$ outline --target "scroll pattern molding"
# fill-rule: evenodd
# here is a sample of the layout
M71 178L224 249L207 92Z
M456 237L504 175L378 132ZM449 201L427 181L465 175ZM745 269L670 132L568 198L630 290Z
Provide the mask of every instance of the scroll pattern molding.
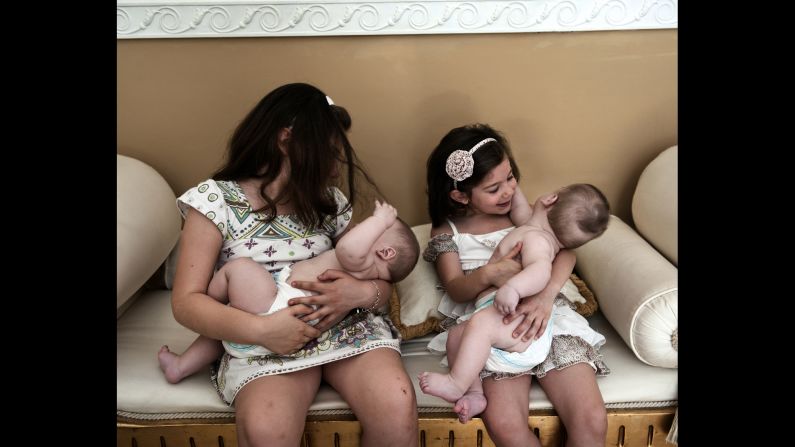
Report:
M117 38L175 38L344 35L432 34L548 32L673 28L678 27L678 0L546 0L524 1L384 1L374 0L367 2L343 1L278 1L266 2L244 1L129 1L117 1Z

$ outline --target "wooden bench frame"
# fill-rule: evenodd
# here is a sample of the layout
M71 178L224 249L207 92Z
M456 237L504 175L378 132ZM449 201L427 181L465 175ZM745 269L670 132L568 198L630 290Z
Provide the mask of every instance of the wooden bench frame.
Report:
M117 447L237 447L234 418L191 420L144 421L117 417ZM676 406L650 409L607 409L608 427L605 445L624 447L659 447L672 446L664 441L674 417ZM419 429L420 447L494 447L480 418L475 418L467 424L460 424L453 413L419 413ZM301 447L359 447L360 425L353 415L336 415L332 416L308 416ZM543 447L562 446L565 441L565 431L553 410L531 411L528 423L539 438Z

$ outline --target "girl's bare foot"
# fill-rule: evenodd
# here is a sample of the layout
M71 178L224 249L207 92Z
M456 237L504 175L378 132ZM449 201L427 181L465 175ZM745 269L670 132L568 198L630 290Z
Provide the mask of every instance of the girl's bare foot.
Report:
M465 423L472 419L475 416L483 412L487 405L487 401L482 391L476 392L471 391L467 393L455 403L454 410L458 415L459 420L461 423Z
M455 403L464 395L465 389L463 390L455 383L449 374L443 374L427 372L423 372L418 375L421 390L425 393L439 397L451 403Z
M175 384L182 380L184 377L179 367L179 356L170 351L167 345L161 347L158 353L158 359L160 367L169 383Z

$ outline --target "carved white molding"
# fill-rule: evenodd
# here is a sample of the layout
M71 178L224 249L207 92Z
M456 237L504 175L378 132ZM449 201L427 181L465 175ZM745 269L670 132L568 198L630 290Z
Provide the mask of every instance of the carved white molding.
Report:
M548 32L678 28L678 0L542 0L520 1L394 1L374 0L363 2L333 0L308 2L287 0L266 2L239 0L194 1L184 0L158 1L129 0L117 2L117 38L175 38L348 35L429 34Z

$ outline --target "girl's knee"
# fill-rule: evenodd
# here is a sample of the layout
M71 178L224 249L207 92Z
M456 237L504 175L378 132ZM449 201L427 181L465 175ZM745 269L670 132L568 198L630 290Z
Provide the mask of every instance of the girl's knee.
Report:
M394 415L398 418L409 419L417 419L417 405L416 398L412 384L408 383L398 385L389 395L384 397L380 404L384 406L384 410L387 414Z
M604 406L583 407L575 415L574 420L568 423L567 430L572 436L580 438L589 439L600 440L604 441L607 431L607 420L606 411Z
M293 424L285 424L283 420L278 423L272 423L279 418L274 418L270 420L265 420L262 418L250 418L243 415L236 414L237 436L242 440L241 445L253 446L279 446L298 445L303 431L303 423L298 427Z
M383 425L392 429L399 427L411 431L415 431L418 426L418 415L416 398L413 387L410 383L398 383L397 386L382 389L376 403L378 409L371 414L375 417L367 417L371 415L362 415L359 419L363 424L367 424L374 427Z
M488 413L488 406L487 408L487 412L483 414L483 419L488 431L492 436L492 437L501 439L514 433L518 433L521 430L529 430L527 418L520 415L499 414L495 412Z

